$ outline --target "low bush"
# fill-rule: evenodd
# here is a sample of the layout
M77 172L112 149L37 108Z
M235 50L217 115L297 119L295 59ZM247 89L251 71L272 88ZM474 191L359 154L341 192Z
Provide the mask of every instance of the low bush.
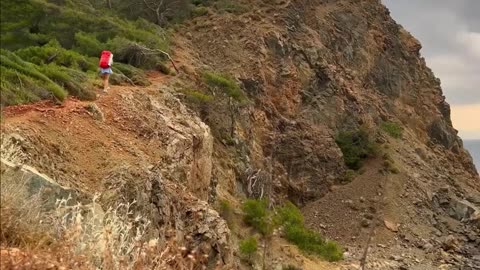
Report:
M243 205L244 219L245 223L251 226L263 235L266 236L270 234L273 230L271 219L271 214L268 208L268 202L265 200L250 200L252 199L246 201Z
M57 65L67 67L84 71L96 71L98 63L93 61L93 59L88 58L74 51L62 48L60 44L55 40L51 40L48 44L41 46L33 46L21 49L14 53L23 59L27 59L31 62L37 65L49 64L53 63Z
M345 174L342 180L343 183L349 183L353 181L357 174L354 170L349 169L345 171ZM361 170L360 168L359 173L361 174L360 170Z
M274 228L282 227L285 238L290 242L299 247L302 251L317 255L322 257L329 261L337 261L343 259L343 250L334 242L325 240L320 234L306 228L304 224L304 218L300 210L293 204L289 202L278 208L274 215L268 208L268 202L265 200L248 200L243 204L244 219L247 224L253 227L264 236L270 235Z
M214 6L219 10L238 15L246 12L247 10L247 8L243 5L233 0L222 0L215 2Z
M198 7L194 7L191 11L191 17L197 17L204 16L208 14L208 9L207 7L199 6Z
M382 130L383 130L388 134L394 138L402 138L403 134L403 129L398 123L392 122L383 122L381 125Z
M91 82L86 73L80 70L82 63L88 63L89 60L73 52L67 51L60 48L56 52L49 50L55 46L51 44L44 47L31 47L18 51L24 57L31 57L36 63L28 62L15 53L1 49L0 60L2 85L1 92L3 105L12 105L16 104L36 101L53 97L61 101L66 98L68 93L84 100L92 100L96 98ZM50 53L56 53L51 55L47 57Z
M286 239L296 245L302 250L306 252L321 256L322 257L329 261L340 261L343 257L343 252L341 248L334 242L325 240L317 233L311 230L307 229L300 225L291 224L284 227L284 231Z
M284 206L280 207L277 211L275 218L277 224L280 225L302 225L303 227L304 222L304 218L302 213L301 212L293 203L289 202L287 202Z
M120 63L114 63L112 69L114 73L118 73L126 77L132 81L135 85L143 86L147 86L150 85L150 81L148 80L147 76L143 70L126 64ZM128 83L129 81L124 78L123 77L123 82Z
M383 163L385 170L391 173L396 174L400 173L399 169L395 166L394 162L390 160L384 160L384 163Z
M185 90L184 93L187 100L193 103L201 105L209 103L213 101L214 99L214 97L210 95L202 93L198 91L194 90Z
M299 247L303 251L320 256L330 261L337 261L343 259L343 251L335 242L327 241L316 232L305 228L303 216L301 212L294 204L287 202L285 205L278 209L276 216L279 225L283 227L284 233L286 239Z
M384 153L382 157L384 161L383 163L384 169L388 172L395 174L401 173L395 164L395 162L389 153Z
M258 245L257 241L255 237L250 237L240 242L239 250L242 255L247 257L249 260L253 256L258 249Z
M377 147L375 143L371 141L368 131L364 129L360 129L356 131L347 131L341 132L336 136L335 140L337 144L343 153L344 161L347 167L354 170L357 170L361 168L363 160L367 158L375 156L377 151Z
M158 63L156 67L157 70L166 75L170 75L172 72L170 68L168 66L163 63Z
M2 86L2 98L6 99L1 101L3 105L11 105L46 98L53 96L62 101L66 97L67 93L64 89L57 84L39 70L38 66L24 61L14 53L2 49L0 53L0 59Z
M100 42L94 34L91 34L83 32L79 32L75 33L75 44L73 48L76 51L82 54L93 57L99 57L101 50L102 52L105 48L109 48L104 43Z
M208 71L203 73L203 78L207 85L215 90L220 90L228 96L234 99L239 102L243 102L247 100L243 92L237 83L231 78L227 75Z

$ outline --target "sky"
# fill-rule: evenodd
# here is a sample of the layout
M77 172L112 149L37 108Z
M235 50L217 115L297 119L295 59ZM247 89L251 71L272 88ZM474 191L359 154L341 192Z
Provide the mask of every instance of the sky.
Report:
M443 90L448 102L451 106L453 124L463 139L480 139L480 0L381 0L389 9L393 18L421 42L423 47L421 53L425 57L427 64L441 81Z

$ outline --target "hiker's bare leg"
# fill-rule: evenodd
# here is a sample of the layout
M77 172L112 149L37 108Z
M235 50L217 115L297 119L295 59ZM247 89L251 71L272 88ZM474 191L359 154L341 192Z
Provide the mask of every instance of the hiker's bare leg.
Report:
M111 74L105 73L107 74L103 74L103 78L104 90L107 90L109 87L109 75Z

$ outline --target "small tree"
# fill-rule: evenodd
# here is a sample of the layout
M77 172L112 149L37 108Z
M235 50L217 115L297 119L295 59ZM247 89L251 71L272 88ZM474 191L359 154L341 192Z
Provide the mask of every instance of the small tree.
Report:
M240 248L240 253L244 256L249 260L251 260L253 255L258 249L258 245L257 241L255 237L250 237L240 242L240 245L239 250Z
M254 228L264 236L267 236L272 233L273 229L272 215L268 208L267 209L268 203L266 200L247 200L243 205L244 219L245 223L246 223Z

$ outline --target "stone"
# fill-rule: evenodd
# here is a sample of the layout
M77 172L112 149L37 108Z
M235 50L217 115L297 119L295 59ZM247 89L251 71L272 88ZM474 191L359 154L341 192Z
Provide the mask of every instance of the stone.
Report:
M398 224L396 224L387 220L384 220L384 224L386 228L393 232L397 232L399 231L399 227Z
M467 234L467 239L471 242L475 242L478 238L479 240L479 235L477 233L471 232Z
M452 235L450 235L446 237L442 242L443 249L447 251L449 250L453 250L457 249L459 244L457 239Z
M2 186L6 186L13 182L18 182L20 178L23 183L14 183L22 190L18 190L19 193L23 193L27 196L39 196L43 204L44 210L51 210L55 209L57 200L68 200L70 204L75 204L80 194L74 190L60 185L55 181L49 177L39 172L35 168L25 165L21 165L19 166L8 161L2 158L1 161L1 172Z
M395 261L400 262L404 260L401 256L397 255L392 255L388 258L391 260Z
M100 108L94 103L89 103L89 104L85 106L85 109L91 114L94 119L98 121L103 122L105 121L104 115Z
M452 199L450 205L451 203L451 207L449 213L450 215L458 220L463 221L470 219L470 217L472 217L474 213L480 211L480 210L471 203L465 200Z
M426 243L423 247L424 250L428 251L432 251L434 247L431 243Z
M457 136L454 129L450 126L443 120L442 119L438 119L433 122L432 123L429 128L429 134L431 138L434 142L442 145L449 149L453 146L457 139Z
M365 228L366 228L370 227L371 223L369 220L365 219L364 218L361 222L361 226Z

